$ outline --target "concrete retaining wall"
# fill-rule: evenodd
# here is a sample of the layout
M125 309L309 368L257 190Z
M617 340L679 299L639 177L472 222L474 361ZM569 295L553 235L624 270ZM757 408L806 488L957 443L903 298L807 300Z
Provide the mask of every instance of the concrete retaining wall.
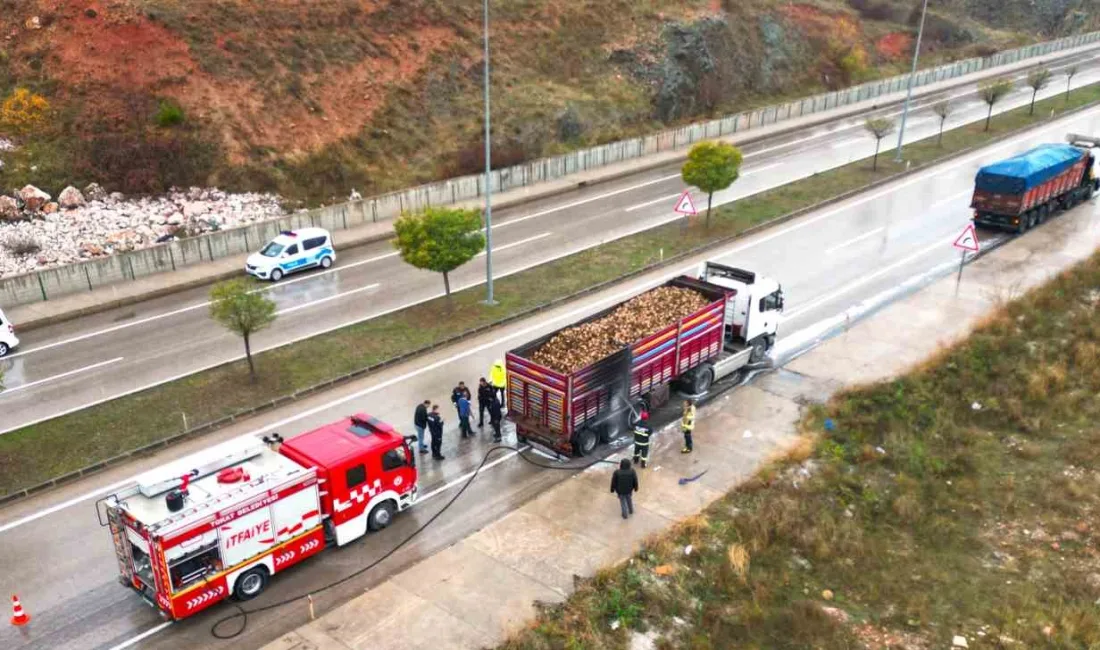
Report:
M405 211L418 211L432 205L442 205L477 199L484 195L484 175L467 176L347 203L320 208L275 220L231 229L124 254L31 273L0 280L0 304L7 306L26 304L122 282L184 266L251 252L282 230L314 225L335 231L394 218ZM494 171L489 177L494 193L554 180L576 173L689 146L703 140L730 135L902 91L906 86L909 75L901 75L849 88L637 138L595 147ZM1094 43L1100 42L1100 31L1006 51L986 58L974 58L919 71L914 80L914 88Z

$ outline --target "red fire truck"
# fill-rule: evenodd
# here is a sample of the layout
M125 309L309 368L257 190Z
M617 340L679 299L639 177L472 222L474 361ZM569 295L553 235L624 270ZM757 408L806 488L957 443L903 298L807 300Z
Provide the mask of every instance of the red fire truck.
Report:
M391 426L363 413L287 440L276 435L260 440L250 436L235 439L145 473L124 489L97 502L101 524L110 528L123 585L134 589L166 618L183 619L231 596L244 601L262 593L272 576L320 552L329 544L343 546L370 531L387 527L395 513L410 508L418 498L417 471L409 439L398 434Z

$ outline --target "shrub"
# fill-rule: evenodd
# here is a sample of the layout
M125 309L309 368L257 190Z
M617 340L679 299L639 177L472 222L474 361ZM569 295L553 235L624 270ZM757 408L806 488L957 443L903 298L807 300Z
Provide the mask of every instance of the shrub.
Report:
M182 124L185 120L185 116L182 107L170 100L161 100L155 116L156 123L161 127L166 128Z
M18 256L33 255L41 250L40 244L33 236L26 234L13 234L3 241L3 247L13 254Z
M18 132L28 132L40 127L45 123L50 106L45 98L31 92L25 88L16 88L0 107L0 123Z
M158 193L173 185L181 187L205 184L220 160L220 151L216 145L191 135L167 133L149 135L145 134L109 133L96 136L86 145L84 175L107 187L117 187L125 193Z

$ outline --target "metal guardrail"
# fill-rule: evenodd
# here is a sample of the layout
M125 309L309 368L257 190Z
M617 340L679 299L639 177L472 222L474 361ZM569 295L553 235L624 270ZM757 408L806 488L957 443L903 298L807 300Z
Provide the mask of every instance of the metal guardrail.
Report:
M8 307L44 301L60 296L129 281L186 266L249 253L282 230L320 226L332 232L394 218L404 211L417 211L426 207L476 200L484 195L484 175L470 175L267 221L164 244L137 251L16 276L0 280L0 303ZM690 146L698 141L731 135L903 91L909 75L900 75L890 78L656 133L651 135L603 145L493 171L489 178L494 193L525 187L622 162ZM1099 42L1099 31L1000 52L986 58L973 58L918 71L914 81L915 88Z
M750 227L737 233L714 240L573 293L462 332L430 344L348 373L333 378L216 420L196 426L141 447L30 487L18 489L11 493L0 497L0 507L57 486L65 484L133 458L143 456L172 445L212 431L244 418L271 410L372 373L449 345L455 344L491 330L557 307L658 269L667 267L699 254L782 224L807 214L844 201L947 161L964 156L990 144L986 142L945 155L890 176ZM1057 119L1062 119L1096 107L1100 102L1094 102L1058 115ZM1035 125L1027 125L1004 134L1003 139L1031 130Z

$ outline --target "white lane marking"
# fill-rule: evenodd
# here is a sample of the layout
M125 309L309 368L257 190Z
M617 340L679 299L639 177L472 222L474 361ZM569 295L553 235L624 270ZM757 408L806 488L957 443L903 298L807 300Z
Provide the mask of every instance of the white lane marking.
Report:
M544 232L537 235L501 246L495 246L492 251L495 253L542 239L549 236L554 233L548 232ZM486 255L486 251L483 251L475 257L482 257Z
M868 283L937 249L946 250L949 245L943 241L938 241L929 246L925 247L895 263L883 268L869 275L864 276L857 280L816 299L809 302L782 316L781 322L785 322L819 305L829 302L858 288Z
M74 370L50 377L35 381L10 387L0 391L0 396L5 395L32 387L90 371L102 367L122 361L125 357L118 357L112 359Z
M284 315L342 298L362 292L375 289L382 285L375 283L344 292L337 293L331 296L291 307L282 310L276 311L276 315Z
M830 149L836 149L848 147L855 144L864 144L869 140L866 138L851 138L830 144Z
M752 168L739 175L741 179L742 178L764 171L778 167L782 166L785 163L779 162Z
M873 236L885 230L885 227L879 227L842 243L827 249L826 254L830 255L836 251L864 240Z
M665 196L642 203L631 206L624 209L624 212L629 213L651 206L655 204L674 200L681 196L683 192L678 192L678 193Z
M476 472L471 471L424 495L417 500L418 504L432 498L469 480ZM523 446L518 451L513 450L487 464L479 470L483 473L500 464L529 449L529 446Z
M639 189L670 180L681 178L681 174L676 174L663 177L616 190L593 197L576 201L505 221L493 225L494 229L501 228L518 223L582 205Z
M143 640L160 632L173 624L173 621L168 621L147 630L146 631L109 649L112 650L124 650L131 647Z

